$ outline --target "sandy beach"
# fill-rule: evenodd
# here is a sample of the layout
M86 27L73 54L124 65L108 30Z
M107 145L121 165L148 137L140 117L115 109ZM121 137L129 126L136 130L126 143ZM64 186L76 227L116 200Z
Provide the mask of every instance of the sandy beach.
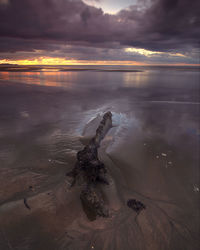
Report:
M199 250L199 141L200 137L199 120L199 73L196 68L144 67L108 67L91 68L87 67L67 69L62 68L25 70L1 70L0 75L0 248L4 250L18 249L23 250L57 250L66 249L129 250L134 249L165 250ZM93 136L103 115L107 111L112 111L113 126L105 137L98 152L99 157L110 173L112 181L104 190L109 204L110 214L108 218L99 217L93 221L89 220L83 210L79 196L81 187L77 185L71 189L66 173L73 169L77 152L83 148L86 141ZM147 207L138 214L127 206L128 199L137 199ZM23 203L25 198L28 207Z

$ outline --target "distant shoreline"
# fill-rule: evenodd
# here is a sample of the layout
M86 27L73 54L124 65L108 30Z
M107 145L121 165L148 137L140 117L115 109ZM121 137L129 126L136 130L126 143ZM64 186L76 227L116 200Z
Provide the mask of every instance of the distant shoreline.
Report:
M189 70L200 71L200 67L198 66L178 66L170 65L172 66L158 65L137 66L127 65L65 65L27 65L5 64L0 64L0 72L43 72L47 71L58 72L76 72L85 71L106 72L131 72L135 73L140 72L142 72L148 69L166 69L185 70Z

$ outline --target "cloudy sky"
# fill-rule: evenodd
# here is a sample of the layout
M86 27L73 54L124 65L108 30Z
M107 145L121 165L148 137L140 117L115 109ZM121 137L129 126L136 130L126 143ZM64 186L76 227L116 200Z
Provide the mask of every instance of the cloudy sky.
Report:
M128 64L132 65L139 64L199 64L200 18L200 0L81 0L0 0L0 63L39 64Z

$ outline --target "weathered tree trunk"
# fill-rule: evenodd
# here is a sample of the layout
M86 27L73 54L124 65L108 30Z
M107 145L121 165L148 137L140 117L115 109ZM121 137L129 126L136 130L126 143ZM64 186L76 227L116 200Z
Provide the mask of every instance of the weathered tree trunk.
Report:
M82 191L81 190L80 198L82 202L83 208L85 212L89 219L93 220L98 216L109 217L109 212L107 208L102 194L100 190L97 186L97 184L109 184L109 183L106 177L107 171L104 164L98 159L98 149L100 146L100 144L103 139L108 131L112 126L112 113L110 112L105 113L101 122L99 126L96 131L96 134L84 148L84 149L77 153L77 161L73 170L66 175L73 177L73 181L71 186L75 185L76 181L79 180L86 184Z

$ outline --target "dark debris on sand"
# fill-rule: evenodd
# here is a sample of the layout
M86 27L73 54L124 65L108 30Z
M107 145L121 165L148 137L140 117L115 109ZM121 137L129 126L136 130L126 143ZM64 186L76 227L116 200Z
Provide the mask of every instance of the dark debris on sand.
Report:
M24 204L26 208L30 210L32 208L28 205L27 201L27 198L24 198Z
M127 206L131 208L138 214L144 209L146 209L146 206L141 202L134 199L129 199L127 202Z

